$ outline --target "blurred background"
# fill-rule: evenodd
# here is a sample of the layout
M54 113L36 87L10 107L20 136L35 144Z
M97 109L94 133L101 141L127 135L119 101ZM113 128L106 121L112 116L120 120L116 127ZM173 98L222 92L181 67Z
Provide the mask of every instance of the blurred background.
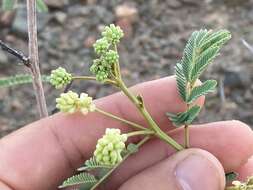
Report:
M43 74L49 74L50 70L62 66L70 72L80 75L90 75L89 68L94 56L92 45L105 25L115 23L121 26L125 33L125 37L119 48L123 77L128 85L133 85L140 82L160 78L173 74L175 64L180 60L186 42L192 32L201 28L214 29L226 28L231 31L233 38L222 50L221 54L209 68L204 77L218 80L219 86L216 92L208 96L205 108L203 109L197 122L205 122L221 120L238 119L253 127L253 82L253 53L242 43L243 39L253 46L253 0L137 0L133 1L113 0L45 0L49 8L49 13L39 13L38 19L40 66ZM36 103L32 89L32 85L23 85L18 87L0 88L0 137L5 135L18 128L37 119ZM27 32L25 3L19 2L18 8L13 11L0 12L0 39L15 48L21 50L27 54ZM0 77L26 73L27 71L16 58L0 50ZM112 93L116 90L108 86L103 86L93 82L75 82L72 89L87 92L92 96L98 98ZM49 113L55 106L55 99L61 91L54 90L49 84L44 85Z

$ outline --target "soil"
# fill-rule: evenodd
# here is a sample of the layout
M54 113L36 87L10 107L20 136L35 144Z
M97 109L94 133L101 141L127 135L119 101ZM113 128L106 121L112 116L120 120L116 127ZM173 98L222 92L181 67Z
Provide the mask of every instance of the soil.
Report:
M203 79L217 79L219 86L214 94L209 95L205 106L196 122L201 123L213 121L238 119L253 127L253 99L252 95L253 91L253 53L242 43L242 39L246 40L249 44L253 44L253 1L249 0L147 0L126 1L116 0L111 1L81 0L64 1L60 0L47 0L50 9L48 13L39 13L39 38L40 64L43 75L49 74L51 69L55 69L59 66L65 67L68 71L81 75L89 75L89 67L94 57L92 46L104 25L117 22L124 30L127 36L122 42L119 49L123 76L127 84L130 85L167 76L173 74L174 66L180 59L187 39L193 31L201 28L214 29L226 28L231 31L233 38L222 50L220 55L205 74ZM21 85L23 86L0 89L0 137L37 119L35 98L32 89L32 85ZM4 41L13 47L27 53L27 38L25 9L24 4L20 4L17 10L10 12L0 12L0 39ZM14 57L0 50L0 77L18 74L27 73L26 68ZM75 82L72 89L87 92L93 97L98 98L112 93L116 90L108 86L103 86L89 82ZM61 91L54 90L49 84L44 85L49 112L55 108L55 99Z

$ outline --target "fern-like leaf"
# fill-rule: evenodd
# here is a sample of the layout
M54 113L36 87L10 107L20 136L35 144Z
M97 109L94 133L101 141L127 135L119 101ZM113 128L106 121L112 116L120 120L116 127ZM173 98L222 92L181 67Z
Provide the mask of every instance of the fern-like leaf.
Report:
M63 188L71 186L79 185L84 184L88 186L92 186L96 184L98 180L92 175L88 173L83 172L83 173L78 174L71 177L64 181L62 185L60 186L59 187L59 188Z
M193 106L188 110L184 112L178 113L179 114L166 113L166 114L174 125L178 127L184 125L188 125L192 123L193 121L197 116L200 111L201 107L196 105L194 106Z
M227 42L231 37L231 34L226 30L219 30L221 31L213 32L214 33L209 32L199 43L198 47L196 47L198 52L198 55L192 69L189 83L194 84L195 82L200 76L207 67L214 59L218 54L223 44Z
M25 84L31 83L33 82L32 77L33 76L25 74L23 75L19 75L13 76L2 78L0 78L0 88L7 87L15 86ZM43 75L42 76L42 81L45 82L49 82L49 76Z
M95 157L92 157L88 160L86 160L85 165L85 166L78 168L78 171L89 171L97 169L109 169L113 168L113 165L107 165L101 164L96 161Z
M207 94L214 91L217 84L217 81L215 80L208 80L206 81L201 85L193 88L190 95L189 96L187 100L188 105L189 104L193 103L193 101L194 101L199 97Z
M181 98L182 98L182 100L186 101L187 97L187 92L186 90L187 86L187 82L185 77L183 71L182 65L180 63L177 63L176 67L175 65L175 71L177 84L177 88Z

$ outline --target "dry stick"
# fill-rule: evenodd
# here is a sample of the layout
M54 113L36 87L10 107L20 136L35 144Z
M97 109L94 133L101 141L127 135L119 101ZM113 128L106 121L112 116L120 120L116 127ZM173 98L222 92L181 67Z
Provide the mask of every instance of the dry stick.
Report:
M28 41L29 51L29 56L31 67L30 71L31 71L32 76L33 80L33 86L35 91L36 99L38 107L40 118L42 118L48 116L47 108L46 103L43 87L41 77L39 65L38 51L37 36L37 27L36 6L36 0L27 0L27 12L28 32L28 37L29 43Z

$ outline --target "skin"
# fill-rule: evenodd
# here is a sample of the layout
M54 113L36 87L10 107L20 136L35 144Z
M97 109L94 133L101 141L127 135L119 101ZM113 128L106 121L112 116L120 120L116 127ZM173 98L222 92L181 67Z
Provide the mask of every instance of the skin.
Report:
M91 113L85 116L78 113L70 115L59 113L47 118L37 121L22 128L1 139L0 144L0 190L55 190L62 181L73 174L77 168L81 166L85 160L91 158L97 139L103 135L106 128L119 128L123 133L132 131L131 128L123 124L105 117L97 113ZM253 134L250 128L244 123L237 121L223 121L218 122L193 126L190 130L190 142L193 149L185 150L175 154L174 150L164 143L156 139L152 139L143 146L136 155L132 156L115 171L107 182L100 189L105 190L114 189L133 190L143 188L150 190L156 188L157 190L168 189L185 189L179 181L177 171L189 156L197 157L203 165L205 173L202 181L196 176L196 182L201 183L208 179L208 183L209 189L218 190L224 189L224 169L226 172L238 170L241 180L253 174L253 159L249 159L253 154ZM177 94L175 77L169 77L144 83L137 85L130 89L135 93L141 94L144 98L146 107L160 127L178 141L183 143L183 128L175 129L164 114L166 112L177 112L184 111L186 107ZM126 97L119 92L110 96L96 100L96 106L104 110L124 118L146 126L145 122L136 109ZM194 170L198 165L193 164L188 167L184 166L187 170ZM204 101L204 96L197 100L196 104L203 105ZM129 140L136 143L141 138L133 138ZM194 171L192 175L194 177Z

